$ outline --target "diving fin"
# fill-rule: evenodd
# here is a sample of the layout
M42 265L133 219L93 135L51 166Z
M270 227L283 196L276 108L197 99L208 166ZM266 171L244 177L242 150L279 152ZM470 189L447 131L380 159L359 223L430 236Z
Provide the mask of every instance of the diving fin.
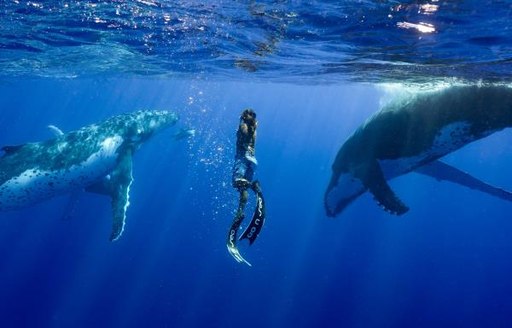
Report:
M237 236L237 232L244 218L243 213L237 213L231 227L229 229L227 242L226 244L228 251L235 260L239 263L244 263L248 265L248 266L252 266L248 261L243 258L238 249L236 245Z
M253 265L243 258L236 246L230 246L229 244L227 245L228 251L232 256L238 263L244 263L251 267Z
M255 181L252 186L252 188L256 194L256 208L251 221L239 239L240 240L244 239L248 239L251 246L258 236L264 224L265 218L265 205L263 196L258 181Z

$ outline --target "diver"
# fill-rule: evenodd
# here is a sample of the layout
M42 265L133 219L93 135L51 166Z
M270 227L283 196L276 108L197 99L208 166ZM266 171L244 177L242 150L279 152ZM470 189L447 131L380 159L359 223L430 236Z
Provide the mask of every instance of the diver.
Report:
M245 109L240 116L240 121L236 135L237 136L235 158L232 181L233 186L239 193L239 202L234 219L228 233L227 244L228 251L239 263L243 262L251 266L240 254L236 244L237 240L237 233L245 216L244 212L248 201L249 194L248 189L251 189L256 194L256 208L251 221L246 229L240 237L240 240L244 239L248 239L251 246L259 234L263 225L265 217L265 208L264 201L259 182L253 180L254 172L257 165L257 161L255 155L255 147L257 123L256 114L252 109Z

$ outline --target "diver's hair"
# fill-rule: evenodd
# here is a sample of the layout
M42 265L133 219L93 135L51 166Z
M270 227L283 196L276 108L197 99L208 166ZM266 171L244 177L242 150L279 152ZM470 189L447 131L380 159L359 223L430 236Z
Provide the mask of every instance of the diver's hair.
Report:
M241 115L240 118L244 120L246 119L248 115L251 115L255 120L256 118L256 114L252 109L248 108L244 110Z

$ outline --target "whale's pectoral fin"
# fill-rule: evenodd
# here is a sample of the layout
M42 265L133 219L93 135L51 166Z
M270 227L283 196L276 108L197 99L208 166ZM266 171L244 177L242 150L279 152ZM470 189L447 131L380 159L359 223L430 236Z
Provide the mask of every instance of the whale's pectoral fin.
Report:
M132 170L132 152L129 150L120 157L117 168L112 172L111 177L112 195L113 225L110 240L113 241L117 240L121 235L124 229L126 215L126 211L129 205L129 193L130 187L133 181Z
M393 214L401 215L408 211L409 209L395 194L389 186L387 182L380 166L376 160L372 160L361 165L355 170L354 175L359 178L372 194L379 205L385 210Z
M107 195L111 197L112 201L113 219L113 224L110 238L111 242L117 240L121 235L124 229L126 215L126 211L129 205L129 190L133 180L132 173L132 152L129 150L120 156L117 167L101 181L86 188L86 191L103 195Z
M244 263L248 265L248 266L252 266L240 253L238 249L236 244L237 238L237 233L244 218L243 210L242 212L237 212L228 233L227 243L226 244L228 251L233 258L239 263Z
M483 192L502 199L512 201L512 192L490 185L474 177L469 174L447 164L441 161L437 160L417 168L415 172L423 174L434 178L438 180L444 180L459 184L466 187Z

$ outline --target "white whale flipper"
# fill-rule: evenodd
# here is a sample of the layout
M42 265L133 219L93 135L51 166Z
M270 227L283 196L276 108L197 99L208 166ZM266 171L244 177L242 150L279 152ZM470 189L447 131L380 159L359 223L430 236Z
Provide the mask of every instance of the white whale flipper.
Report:
M121 235L123 233L126 219L126 211L129 205L129 195L130 187L133 181L132 168L132 154L131 150L127 150L124 154L121 155L117 167L107 176L101 181L86 188L86 191L109 196L111 197L113 216L112 230L110 238L110 241L116 241Z

